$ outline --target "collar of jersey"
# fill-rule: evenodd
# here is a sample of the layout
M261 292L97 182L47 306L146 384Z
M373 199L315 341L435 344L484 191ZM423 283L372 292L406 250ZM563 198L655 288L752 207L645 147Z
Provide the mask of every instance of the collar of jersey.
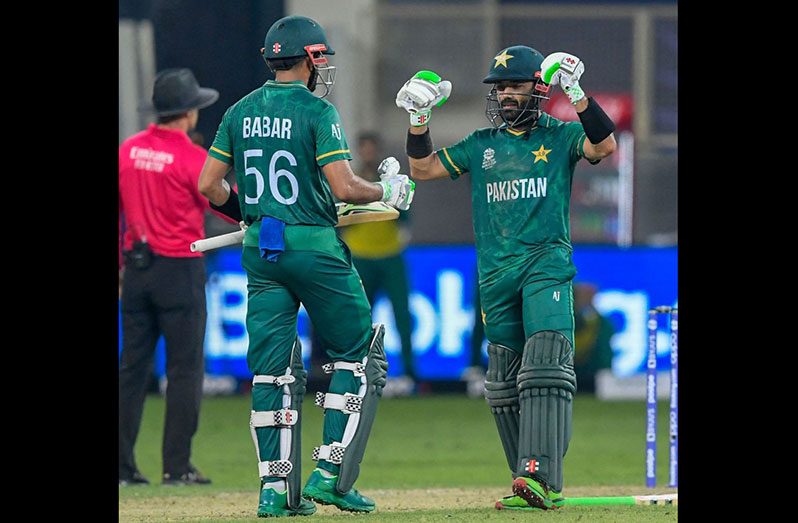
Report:
M528 132L528 130L517 130L509 128L504 128L503 130L512 135L518 137L518 136L522 136Z
M268 80L265 85L272 87L299 87L307 89L307 87L301 80L284 82L280 82L273 80Z
M536 129L541 127L548 128L550 123L550 116L546 113L542 113L537 125L531 129L527 130L516 130L505 127L501 129L514 136L519 137Z

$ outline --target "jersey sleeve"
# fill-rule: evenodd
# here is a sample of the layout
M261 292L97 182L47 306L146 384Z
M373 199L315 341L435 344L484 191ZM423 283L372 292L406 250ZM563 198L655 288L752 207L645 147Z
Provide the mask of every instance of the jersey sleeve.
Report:
M315 160L320 167L337 160L351 160L352 158L340 120L340 117L335 107L330 103L322 112L318 120L315 128L316 136L316 153Z
M570 160L572 164L575 164L579 159L584 158L584 151L583 150L584 142L587 138L582 125L580 122L569 122L564 124L565 132L565 139L568 146ZM592 164L598 163L600 160L593 161L587 160Z
M225 113L219 126L213 143L208 152L211 157L230 165L234 164L233 157L232 136L230 124L232 105Z
M459 142L449 147L445 147L437 151L438 157L443 165L449 173L452 179L457 179L460 175L469 172L471 144L474 142L474 134L472 133Z

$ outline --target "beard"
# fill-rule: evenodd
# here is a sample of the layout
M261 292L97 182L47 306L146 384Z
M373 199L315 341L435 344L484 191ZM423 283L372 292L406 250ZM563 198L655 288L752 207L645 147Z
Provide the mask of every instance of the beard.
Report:
M516 120L521 114L521 111L517 109L502 109L502 113L504 117L507 121L512 122Z
M501 110L503 115L506 120L512 122L521 115L521 111L518 103L514 101L506 102L501 105Z

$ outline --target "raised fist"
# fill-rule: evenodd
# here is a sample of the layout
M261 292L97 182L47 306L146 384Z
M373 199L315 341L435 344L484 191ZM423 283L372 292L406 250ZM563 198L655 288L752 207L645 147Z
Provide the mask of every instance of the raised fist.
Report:
M412 126L426 125L429 121L432 107L441 106L447 101L452 89L452 83L441 79L441 77L432 71L422 70L417 73L399 89L396 98L396 105L406 110L410 115L410 122Z
M377 172L381 180L385 179L385 177L398 175L400 170L400 165L398 161L395 157L388 157L381 162L377 168Z
M569 98L572 104L575 104L586 96L579 85L579 80L585 69L584 63L577 57L568 53L560 52L556 52L548 55L541 64L540 70L543 81L551 85L560 85L563 90Z

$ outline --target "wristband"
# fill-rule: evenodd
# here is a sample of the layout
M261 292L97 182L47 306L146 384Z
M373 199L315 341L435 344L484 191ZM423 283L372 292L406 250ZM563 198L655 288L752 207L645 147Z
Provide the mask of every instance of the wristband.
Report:
M586 135L590 142L595 145L607 138L615 129L615 124L592 97L588 97L588 103L587 107L583 112L577 113L582 124Z
M211 208L227 216L238 222L242 221L243 219L241 212L237 193L231 187L227 201L223 205L218 206L209 201Z
M426 132L420 135L414 134L408 130L406 142L406 153L409 157L417 159L425 158L429 156L433 153L433 147L429 130L428 128Z

